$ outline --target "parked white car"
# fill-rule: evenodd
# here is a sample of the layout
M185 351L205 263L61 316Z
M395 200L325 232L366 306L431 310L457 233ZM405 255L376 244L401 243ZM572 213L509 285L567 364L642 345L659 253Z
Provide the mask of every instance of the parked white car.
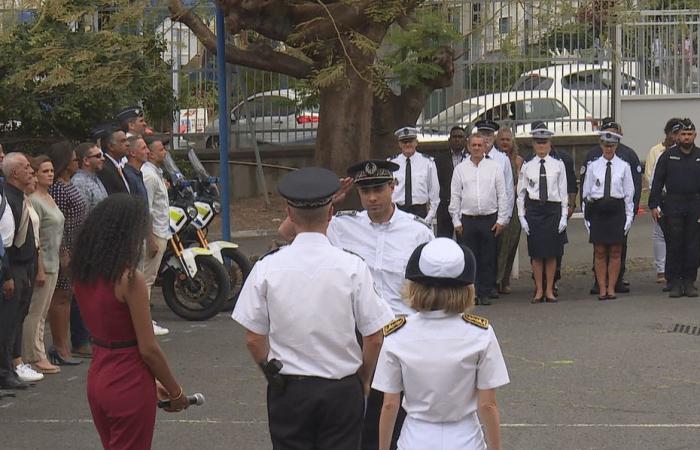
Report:
M494 120L503 125L507 125L513 128L516 136L528 136L531 122L538 120L545 122L549 128L559 135L592 135L594 131L591 118L586 109L568 94L561 93L555 96L543 91L511 91L475 97L453 105L421 125L424 136L433 136L436 141L439 134L444 137L455 124L469 129L478 121L484 119Z
M534 90L545 91L551 95L555 95L559 92L569 94L586 108L596 120L610 115L611 107L611 92L613 85L613 76L612 65L606 61L600 64L562 64L542 68L523 73L510 89L514 91L521 91ZM637 63L622 62L620 66L621 78L621 95L657 95L674 94L673 90L665 84L650 80L641 81L637 76Z

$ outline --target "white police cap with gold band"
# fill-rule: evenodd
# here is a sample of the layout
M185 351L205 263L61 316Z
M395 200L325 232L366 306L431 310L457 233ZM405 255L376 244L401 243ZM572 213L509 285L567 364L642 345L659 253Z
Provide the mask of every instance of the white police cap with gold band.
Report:
M534 121L531 125L531 129L530 134L533 139L550 139L555 133L547 128L547 126L544 122L540 121Z
M282 177L278 184L278 190L281 196L285 198L290 206L303 209L310 209L322 207L330 203L333 196L341 186L338 177L331 171L323 168L315 167L307 167L291 172Z
M416 139L419 131L418 129L414 127L407 126L397 129L394 133L396 137L397 137L399 141L410 140Z
M621 141L622 137L621 135L610 131L600 131L598 133L600 141L604 143L610 143L617 144Z
M474 283L476 267L475 257L469 248L447 238L437 238L427 243L418 246L413 252L407 263L405 278L414 282L434 286L466 286Z
M390 182L394 180L393 172L399 169L399 165L390 161L384 160L366 160L351 166L347 171L347 175L353 178L355 183L362 186L370 186L379 185Z

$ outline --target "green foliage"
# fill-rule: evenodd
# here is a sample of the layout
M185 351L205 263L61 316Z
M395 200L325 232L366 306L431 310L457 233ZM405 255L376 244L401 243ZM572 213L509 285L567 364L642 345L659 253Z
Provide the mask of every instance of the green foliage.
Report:
M91 126L113 120L115 112L128 105L142 103L151 122L172 117L174 102L170 80L170 68L160 57L165 43L153 33L144 32L141 23L144 3L122 0L110 3L112 10L104 11L102 3L91 0L54 0L43 3L38 12L38 18L34 23L18 25L0 36L0 123L5 135L34 137L41 136L53 136L76 140L86 139ZM95 19L99 16L100 31L93 30Z
M440 11L419 10L416 15L415 20L404 29L397 26L392 27L387 39L392 49L382 61L399 80L403 86L411 86L423 84L424 80L433 78L443 73L442 68L431 61L436 49L442 46L450 46L461 39L461 35L455 31L453 26Z

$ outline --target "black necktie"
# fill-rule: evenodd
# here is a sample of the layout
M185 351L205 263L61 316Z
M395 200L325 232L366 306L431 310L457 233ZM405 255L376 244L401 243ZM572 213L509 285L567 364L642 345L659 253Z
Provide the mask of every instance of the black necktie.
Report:
M405 174L406 178L405 193L405 201L404 205L408 207L408 206L412 206L412 180L410 156L406 160L406 169Z
M608 161L607 164L605 175L604 188L604 192L603 197L606 198L610 198L611 194L611 161Z
M541 166L540 165L539 182L539 195L540 201L545 202L548 200L547 182L547 178L545 166L545 160L541 158L540 162Z

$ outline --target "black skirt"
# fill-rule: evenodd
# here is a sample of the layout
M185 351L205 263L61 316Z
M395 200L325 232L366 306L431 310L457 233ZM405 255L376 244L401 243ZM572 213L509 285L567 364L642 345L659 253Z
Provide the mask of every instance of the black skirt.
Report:
M596 200L586 205L587 212L586 217L590 224L590 235L589 242L595 244L611 245L616 244L621 244L625 241L624 228L626 219L624 199L609 198Z
M527 238L528 248L528 253L531 258L547 258L558 257L563 254L563 235L558 232L558 228L561 217L561 203L557 202L542 202L526 199L525 205L526 211L525 216L529 229L529 234Z

